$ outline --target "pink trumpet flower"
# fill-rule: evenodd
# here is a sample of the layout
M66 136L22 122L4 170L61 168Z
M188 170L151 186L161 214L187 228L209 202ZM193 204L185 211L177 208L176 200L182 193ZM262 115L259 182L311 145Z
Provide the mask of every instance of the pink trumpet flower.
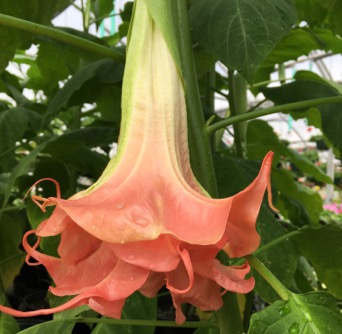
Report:
M245 278L250 270L248 262L241 266L224 266L216 257L219 251L223 250L231 257L242 257L255 251L260 241L255 225L264 194L269 185L273 153L267 153L257 177L248 187L232 197L221 199L212 199L196 180L190 167L187 134L187 119L183 83L161 31L151 17L143 1L137 0L128 48L123 90L121 135L117 154L109 163L99 180L89 188L76 194L68 199L61 199L58 182L54 181L57 188L57 196L46 198L31 196L44 212L47 206L55 206L53 213L34 230L27 232L23 239L23 245L27 253L27 263L31 265L44 265L56 285L49 289L56 296L74 295L71 300L55 308L23 312L0 306L0 310L17 317L23 317L49 314L84 305L108 317L119 318L126 299L137 290L147 297L154 297L163 285L170 291L176 311L176 321L181 324L186 319L180 307L182 303L189 303L204 310L218 310L222 305L222 294L225 290L246 293L254 289L253 277ZM46 255L37 250L41 238L60 234L61 238L58 250L59 258ZM33 247L28 244L27 237L34 233L39 239ZM30 262L31 257L37 262Z

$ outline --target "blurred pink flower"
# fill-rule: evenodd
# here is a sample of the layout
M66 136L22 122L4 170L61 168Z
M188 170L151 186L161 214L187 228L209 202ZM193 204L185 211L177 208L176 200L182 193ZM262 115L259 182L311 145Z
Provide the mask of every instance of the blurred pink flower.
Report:
M332 203L330 204L324 204L323 207L324 209L335 213L336 214L341 214L342 212L342 204Z

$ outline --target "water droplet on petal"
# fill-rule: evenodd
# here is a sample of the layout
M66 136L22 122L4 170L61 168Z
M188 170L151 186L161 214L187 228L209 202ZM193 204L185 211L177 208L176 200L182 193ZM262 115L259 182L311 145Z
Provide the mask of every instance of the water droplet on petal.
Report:
M298 334L299 332L299 324L297 323L293 323L288 330L288 333L291 334Z
M291 309L289 305L288 304L284 304L279 310L279 314L282 318L283 317L291 312Z
M114 204L114 208L118 210L121 210L125 208L125 204L121 202L118 202Z
M92 230L96 230L96 225L94 224L91 226Z
M140 226L145 227L149 224L149 220L148 220L145 218L138 216L133 216L133 219L134 223L135 223Z
M136 256L134 255L130 255L126 258L130 261L134 261L136 258Z
M131 275L130 280L133 281L134 279L133 275L132 277Z

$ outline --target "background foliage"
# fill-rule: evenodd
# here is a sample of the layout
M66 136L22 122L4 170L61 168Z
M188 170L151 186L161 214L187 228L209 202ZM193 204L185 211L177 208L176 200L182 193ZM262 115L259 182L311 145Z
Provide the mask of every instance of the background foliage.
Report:
M11 27L0 17L0 254L1 304L10 303L13 307L27 310L58 302L51 297L43 298L50 279L41 268L27 268L24 264L24 254L20 246L22 234L42 221L43 215L24 195L36 180L46 177L58 179L65 199L98 178L108 161L113 142L117 142L119 137L121 87L124 64L124 41L131 15L132 3L128 3L120 13L122 23L113 35L100 38L88 33L91 22L100 30L100 21L114 11L112 0L91 0L75 3L70 0L31 0L19 1L3 0L0 4L0 13L52 27L51 20L70 6L75 6L82 12L84 31L78 31L65 27L55 27L56 31L94 43L97 47L86 50L53 36ZM296 152L279 139L267 122L261 119L234 124L234 145L228 146L221 141L222 130L211 133L212 150L219 196L233 195L245 187L256 175L262 158L269 149L275 152L272 182L276 205L281 211L277 217L264 204L257 222L262 241L260 248L255 254L292 293L288 301L282 301L266 281L255 272L256 286L254 291L239 300L244 320L245 331L249 333L338 333L342 325L338 298L342 299L342 256L341 251L342 229L341 221L322 219L323 203L318 193L297 180L302 175L320 185L334 183L313 161ZM303 118L322 131L325 142L340 159L342 147L342 103L314 104L292 109L290 103L341 96L342 86L308 71L299 72L289 81L282 76L283 64L318 50L338 55L342 50L342 3L338 0L249 0L191 0L188 4L194 55L203 111L209 128L223 120L215 115L214 92L226 97L230 106L225 119L244 114L262 110L267 101L284 107L280 110L296 118ZM94 312L81 308L48 318L16 320L6 315L0 317L0 332L5 334L58 332L69 333L167 333L165 328L151 326L137 327L97 322ZM125 307L123 319L169 320L173 318L169 297L162 295L156 300L143 299L140 295L133 295ZM247 89L256 96L260 91L265 97L265 104L248 106L246 95ZM54 254L57 240L46 240L41 246L46 253ZM211 316L189 309L189 318L205 320ZM54 195L54 187L45 183L39 191L44 196ZM216 71L214 65L218 60L228 68L228 76ZM271 73L279 72L277 87L269 87ZM198 328L195 333L216 333L216 328ZM37 53L27 52L32 45L36 45ZM192 332L196 329L178 328L180 332ZM289 164L296 167L296 173L287 169ZM110 50L106 58L103 52L104 48Z

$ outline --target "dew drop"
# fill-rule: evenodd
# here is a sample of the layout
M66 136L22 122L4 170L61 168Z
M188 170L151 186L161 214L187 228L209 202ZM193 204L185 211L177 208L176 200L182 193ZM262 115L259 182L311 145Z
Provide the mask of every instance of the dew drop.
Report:
M133 275L132 277L131 275L130 280L133 281L134 279Z
M305 317L308 321L312 321L311 315L307 312L304 312Z
M130 261L134 261L136 258L136 256L134 255L130 255L126 258Z
M114 204L114 208L118 210L121 210L125 208L125 204L121 202L118 202Z
M148 220L145 218L138 216L133 216L133 219L134 223L135 223L140 226L145 227L149 224L149 220Z
M288 330L288 333L291 334L298 334L299 332L299 324L295 322L295 323L292 324Z
M96 225L94 224L91 226L92 230L96 230Z
M279 310L279 314L282 318L283 317L290 313L291 311L291 309L289 305L288 304L284 304Z

